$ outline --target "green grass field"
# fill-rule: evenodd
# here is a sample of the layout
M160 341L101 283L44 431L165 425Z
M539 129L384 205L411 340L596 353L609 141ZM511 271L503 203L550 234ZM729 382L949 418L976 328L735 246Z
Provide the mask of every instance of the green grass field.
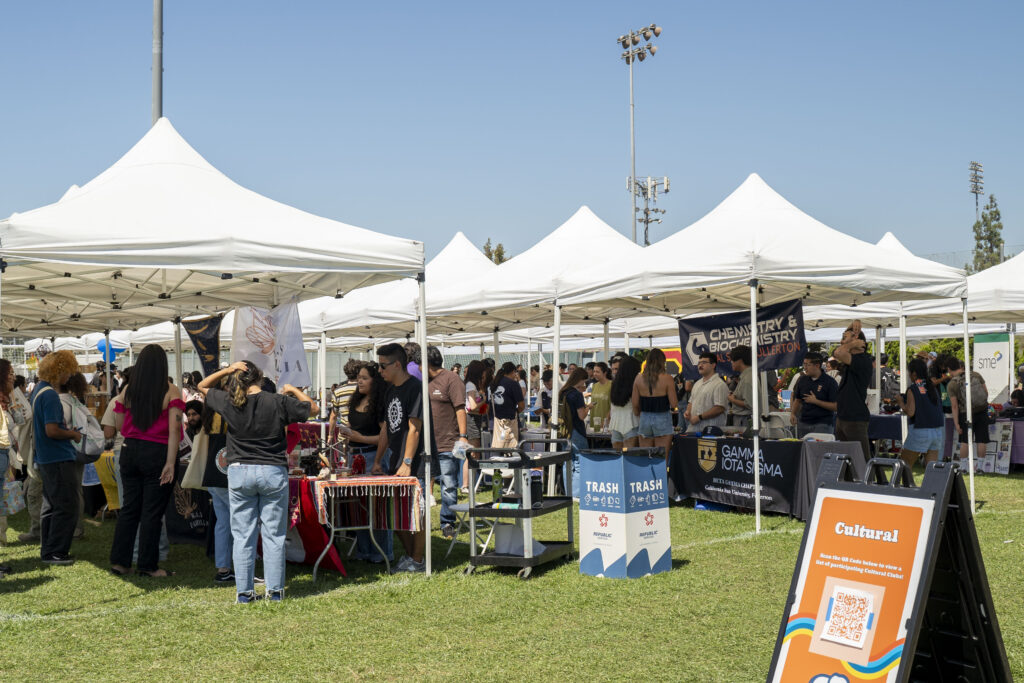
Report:
M764 533L755 537L753 515L696 511L686 505L671 510L674 568L670 573L634 580L604 580L579 575L577 563L550 565L523 582L510 571L483 568L464 577L468 548L461 544L433 577L382 575L373 567L350 561L348 580L329 574L313 585L309 567L289 566L288 600L275 604L233 605L234 588L212 585L213 566L199 547L174 545L166 566L178 572L172 579L117 578L106 572L114 522L86 525L86 537L72 546L79 563L69 568L44 568L38 562L38 546L13 543L0 554L17 572L0 581L0 680L110 679L133 680L246 679L619 680L764 681L801 538L803 523L778 516L765 517ZM977 498L984 503L976 519L980 542L1009 659L1015 676L1024 679L1024 476L977 478ZM539 537L558 538L565 533L564 512L538 520ZM10 517L9 540L27 528L27 515ZM448 545L438 534L433 541L434 558L441 558Z

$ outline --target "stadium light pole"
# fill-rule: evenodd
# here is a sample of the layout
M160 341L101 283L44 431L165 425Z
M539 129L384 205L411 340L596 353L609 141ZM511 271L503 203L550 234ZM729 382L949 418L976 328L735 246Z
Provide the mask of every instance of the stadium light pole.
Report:
M617 41L624 50L620 57L628 64L629 76L630 130L631 172L628 183L628 189L631 195L631 206L632 236L633 242L637 243L637 219L636 186L635 151L635 134L633 68L633 61L644 61L648 55L653 56L657 51L658 47L649 43L650 39L661 35L662 28L654 23L647 26L620 36ZM640 45L642 39L646 44Z

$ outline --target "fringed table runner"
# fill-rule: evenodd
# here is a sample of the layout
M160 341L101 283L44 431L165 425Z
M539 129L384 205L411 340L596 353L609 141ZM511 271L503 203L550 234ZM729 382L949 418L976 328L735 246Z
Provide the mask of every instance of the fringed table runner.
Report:
M374 517L372 528L379 530L392 530L419 531L421 527L420 484L416 477L379 476L347 477L334 481L312 480L313 496L320 524L328 524L327 505L333 501L336 506L334 528L369 526L367 516L369 496L374 498Z

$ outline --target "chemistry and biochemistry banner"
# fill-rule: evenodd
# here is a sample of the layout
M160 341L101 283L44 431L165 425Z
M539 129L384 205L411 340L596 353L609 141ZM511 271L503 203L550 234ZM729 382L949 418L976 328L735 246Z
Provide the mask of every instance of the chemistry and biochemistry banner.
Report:
M699 378L697 363L700 353L709 351L715 354L718 360L717 370L719 374L734 374L727 354L736 346L750 344L750 312L741 312L678 320L682 352L683 376L687 379ZM800 366L807 351L801 300L797 299L777 304L757 308L758 331L758 371Z

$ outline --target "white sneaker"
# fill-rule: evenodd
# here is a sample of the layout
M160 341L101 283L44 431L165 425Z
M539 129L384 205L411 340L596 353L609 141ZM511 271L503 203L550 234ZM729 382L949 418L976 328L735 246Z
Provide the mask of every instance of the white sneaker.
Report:
M392 574L394 574L406 571L408 570L406 568L412 560L411 556L405 555L396 563L392 565L390 572Z
M425 573L425 562L418 562L410 559L410 560L401 571L411 573Z

